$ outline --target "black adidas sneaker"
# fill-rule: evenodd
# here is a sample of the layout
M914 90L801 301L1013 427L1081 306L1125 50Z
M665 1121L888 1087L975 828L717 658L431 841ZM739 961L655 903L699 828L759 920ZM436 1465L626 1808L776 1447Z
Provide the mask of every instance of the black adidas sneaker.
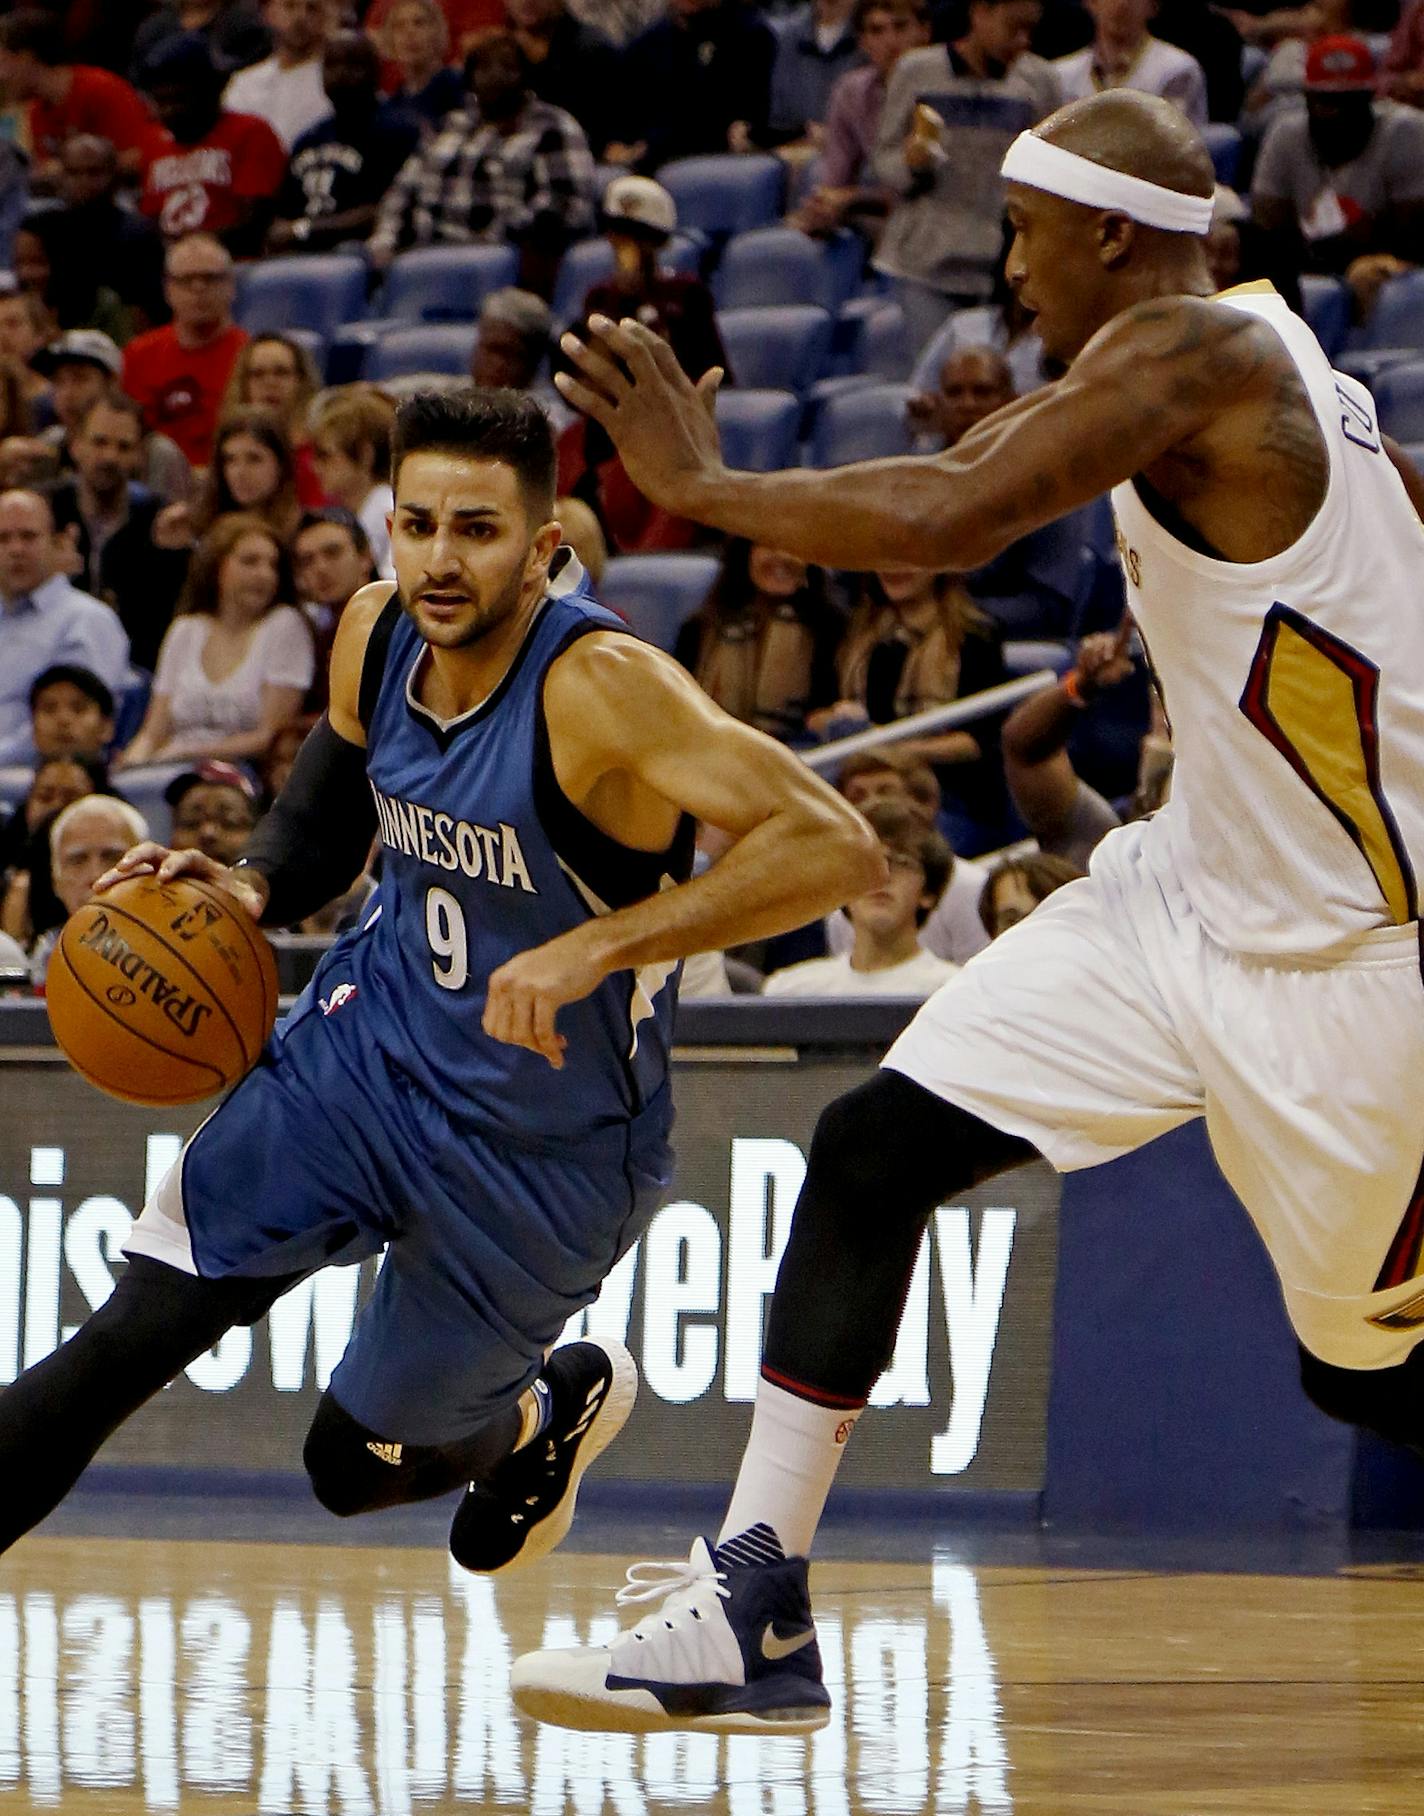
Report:
M615 1438L631 1412L637 1394L637 1369L632 1357L621 1344L583 1341L554 1350L541 1376L551 1395L550 1417L542 1433L499 1465L485 1481L471 1485L457 1510L450 1531L450 1549L457 1562L474 1573L495 1574L540 1560L560 1545L572 1524L580 1481L589 1466Z

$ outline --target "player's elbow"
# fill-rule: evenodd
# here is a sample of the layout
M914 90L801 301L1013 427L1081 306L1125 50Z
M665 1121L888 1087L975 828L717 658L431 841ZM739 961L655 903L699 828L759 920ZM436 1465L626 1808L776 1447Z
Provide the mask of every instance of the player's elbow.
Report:
M850 900L884 886L888 880L889 868L882 843L868 823L855 810L847 809L838 819L836 831L837 845L837 874L844 892L842 900Z

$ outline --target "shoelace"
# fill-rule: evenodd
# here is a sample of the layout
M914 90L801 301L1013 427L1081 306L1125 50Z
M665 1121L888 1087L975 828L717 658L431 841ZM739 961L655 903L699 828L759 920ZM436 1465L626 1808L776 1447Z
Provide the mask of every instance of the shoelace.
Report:
M725 1573L691 1559L680 1561L643 1561L628 1568L626 1585L617 1592L616 1601L619 1607L662 1600L664 1625L670 1628L675 1624L668 1616L690 1611L695 1619L703 1618L695 1602L709 1592L722 1599L729 1599L732 1591L725 1586ZM640 1625L630 1630L634 1638L646 1637Z

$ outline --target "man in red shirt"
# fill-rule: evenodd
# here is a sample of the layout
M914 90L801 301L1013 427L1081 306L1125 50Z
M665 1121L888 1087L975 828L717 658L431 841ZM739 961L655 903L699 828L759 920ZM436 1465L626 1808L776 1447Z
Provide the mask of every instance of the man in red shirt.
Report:
M26 119L36 187L52 187L57 176L59 155L68 137L89 133L114 144L124 173L138 172L154 124L140 95L127 81L107 70L65 62L61 14L24 7L0 19L0 88L11 101L27 102Z
M165 268L165 294L174 318L169 325L134 338L124 350L123 387L142 407L147 428L170 436L194 467L207 467L221 402L237 355L249 336L232 321L234 284L232 257L216 237L200 232L179 240L168 249Z
M270 125L254 116L223 111L221 98L226 76L215 67L210 46L199 33L184 33L161 44L145 67L143 78L159 121L144 171L140 206L170 242L197 231L215 235L237 256L260 251L286 169L286 154Z

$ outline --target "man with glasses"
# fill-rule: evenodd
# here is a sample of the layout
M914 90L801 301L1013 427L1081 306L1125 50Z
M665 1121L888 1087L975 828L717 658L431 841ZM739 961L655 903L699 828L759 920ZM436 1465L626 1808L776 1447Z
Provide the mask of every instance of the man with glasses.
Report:
M165 294L172 312L171 324L136 337L124 351L123 387L143 409L146 426L170 436L194 467L207 467L221 402L237 356L248 337L233 321L234 278L232 256L214 236L194 233L176 242L168 251L165 266Z

